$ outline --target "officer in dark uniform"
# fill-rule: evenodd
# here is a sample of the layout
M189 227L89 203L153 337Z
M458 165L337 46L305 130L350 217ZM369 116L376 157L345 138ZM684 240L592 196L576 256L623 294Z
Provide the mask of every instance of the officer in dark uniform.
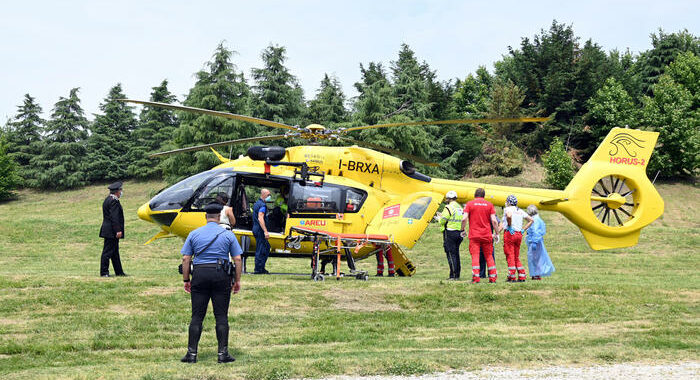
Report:
M260 197L253 206L253 223L252 232L256 240L255 265L254 274L266 274L270 273L265 268L266 262L270 253L269 234L267 227L269 223L267 215L267 208L266 201L271 201L270 192L268 189L262 189Z
M229 333L228 314L231 292L236 293L240 290L241 256L242 250L233 232L218 225L222 206L219 202L209 203L205 208L207 224L191 232L188 236L181 251L183 258L183 278L185 291L191 294L192 315L189 330L188 348L186 354L180 361L187 363L196 363L198 344L202 330L202 322L205 316L209 300L211 300L216 323L216 333L218 344L218 363L227 363L235 360L228 352L228 337ZM231 256L235 264L235 274L230 276ZM190 262L193 263L192 279L190 280Z
M119 200L122 195L122 182L115 182L108 186L110 193L105 199L102 206L103 218L99 236L105 240L101 257L100 274L103 277L110 277L109 272L109 261L111 258L114 271L117 276L126 276L122 268L119 253L119 239L124 238L124 219L123 210Z

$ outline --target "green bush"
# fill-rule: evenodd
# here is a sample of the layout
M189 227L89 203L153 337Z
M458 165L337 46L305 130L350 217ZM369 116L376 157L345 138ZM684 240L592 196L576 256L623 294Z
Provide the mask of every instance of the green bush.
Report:
M488 175L495 175L509 177L515 176L521 173L524 168L525 156L522 150L509 141L503 139L495 140L488 139L484 143L480 155L472 162L469 171L473 177L480 177Z
M8 199L14 196L13 190L19 186L21 179L17 173L17 166L13 159L6 153L6 144L1 135L0 138L0 201Z
M545 182L552 187L556 189L564 189L572 179L575 173L573 163L571 158L567 153L561 140L557 138L555 138L550 145L550 147L543 157L543 163L545 170Z

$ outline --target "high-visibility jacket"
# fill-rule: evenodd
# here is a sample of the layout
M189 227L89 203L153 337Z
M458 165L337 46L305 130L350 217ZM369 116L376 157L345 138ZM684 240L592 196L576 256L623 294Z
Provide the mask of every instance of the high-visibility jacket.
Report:
M448 230L453 230L460 231L462 222L463 212L462 206L456 201L452 201L444 208L442 214L441 213L440 225Z

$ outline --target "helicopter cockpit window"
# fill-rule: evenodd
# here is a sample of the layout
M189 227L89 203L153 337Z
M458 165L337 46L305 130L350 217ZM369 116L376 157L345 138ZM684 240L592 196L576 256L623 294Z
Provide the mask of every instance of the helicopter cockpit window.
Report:
M346 192L345 207L343 212L349 213L358 212L361 207L364 200L366 196L366 192L360 190L349 188Z
M418 219L422 218L429 205L431 201L431 197L422 197L415 200L408 208L404 213L403 218Z
M302 186L297 183L292 188L290 207L290 212L302 213L305 212L312 212L335 213L341 212L339 207L342 203L342 189L338 187L327 185L320 187L310 185L306 186Z
M193 176L183 180L157 194L151 201L149 205L152 211L157 211L179 209L183 207L189 200L202 183L217 173L208 171Z
M225 194L227 200L226 205L230 205L230 200L233 188L233 177L230 175L224 176L217 177L210 181L190 207L192 211L202 211L207 204L217 201L217 196L220 194Z

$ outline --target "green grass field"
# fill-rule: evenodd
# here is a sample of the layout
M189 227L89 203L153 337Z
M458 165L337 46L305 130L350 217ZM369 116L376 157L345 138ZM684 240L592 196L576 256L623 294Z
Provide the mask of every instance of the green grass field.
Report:
M700 190L692 185L662 184L658 187L666 203L666 214L643 231L639 244L632 248L601 252L589 250L579 230L558 214L542 213L548 227L546 244L558 272L540 282L505 284L505 261L501 245L497 246L498 285L447 282L447 265L438 229L432 225L409 254L418 269L413 278L372 278L367 282L348 279L316 283L302 276L243 276L241 293L233 298L230 312L232 353L238 360L230 365L216 365L216 342L211 308L205 322L198 364L188 366L178 361L185 351L190 310L189 297L181 288L179 239L165 239L148 246L143 245L159 228L136 219L136 210L162 182L125 184L126 239L121 243L121 257L129 278L99 278L98 272L102 241L98 236L105 185L58 193L22 192L18 201L0 204L0 379L56 378L215 379L280 379L292 377L321 377L339 374L415 374L453 369L471 369L489 365L527 367L560 364L697 361L700 342L700 249ZM308 272L307 260L270 259L268 270ZM374 272L375 259L360 261L360 267ZM467 274L470 265L462 245L462 262Z

